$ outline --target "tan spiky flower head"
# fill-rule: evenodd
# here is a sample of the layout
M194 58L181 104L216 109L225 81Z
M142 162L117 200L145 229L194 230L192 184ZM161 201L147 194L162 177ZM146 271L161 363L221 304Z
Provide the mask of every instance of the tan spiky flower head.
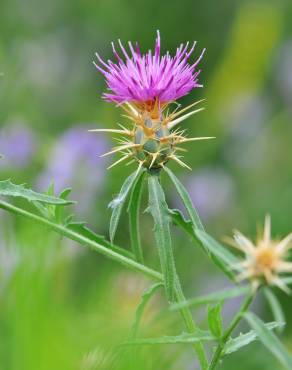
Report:
M190 169L181 159L180 153L186 150L179 145L191 141L211 139L211 137L186 138L183 130L173 130L175 126L192 115L204 109L200 108L187 112L201 101L199 101L179 111L177 107L171 113L168 108L179 99L194 89L203 86L198 83L199 71L197 67L203 55L204 50L196 61L190 63L190 59L195 47L195 43L189 49L189 44L178 46L175 56L171 56L168 52L161 57L160 44L160 35L158 31L154 52L150 51L142 55L137 43L135 48L129 41L130 55L119 40L119 44L123 57L118 54L114 44L112 44L113 52L116 59L115 63L109 60L106 64L97 53L98 63L94 63L97 69L104 75L109 91L103 95L106 101L117 103L124 111L124 116L130 120L130 129L121 126L117 129L100 129L91 131L108 132L122 135L118 145L109 152L104 154L105 156L115 153L122 153L123 157L110 166L111 167L125 160L137 161L139 165L151 169L160 170L169 160L173 160L182 166Z
M254 288L256 289L261 285L269 285L278 287L287 293L291 293L288 287L282 279L283 275L281 274L292 272L292 263L287 261L286 261L289 250L292 248L292 233L280 241L271 239L271 222L270 217L268 214L265 219L264 230L262 234L255 243L237 231L235 231L234 236L235 243L233 245L245 254L245 260L239 263L237 267L241 270L240 274L238 276L238 282L247 279L251 281Z

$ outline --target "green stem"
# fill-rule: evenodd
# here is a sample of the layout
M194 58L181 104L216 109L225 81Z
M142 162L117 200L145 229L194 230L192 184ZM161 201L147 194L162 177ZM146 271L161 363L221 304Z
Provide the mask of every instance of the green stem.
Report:
M130 232L131 246L133 252L136 260L141 263L144 264L143 250L141 245L139 221L140 207L143 189L144 176L145 172L143 172L138 179L134 185L132 190L128 207Z
M154 230L156 238L156 242L160 258L162 271L164 276L166 292L170 303L173 299L177 304L185 301L185 299L179 278L175 266L170 229L170 220L168 207L165 199L165 195L162 187L160 183L160 178L159 173L150 173L148 178L149 190L149 208L153 218L155 226ZM197 328L191 313L188 308L181 308L180 312L186 327L189 334L196 334ZM208 363L203 344L200 341L192 345L198 357L202 369L206 370L208 366ZM169 295L167 290L168 286L173 294ZM169 298L170 295L172 299Z
M47 227L64 236L81 244L86 246L123 265L137 272L143 273L145 275L155 280L163 281L163 277L162 274L154 270L120 254L112 250L69 229L62 225L55 223L44 218L34 214L10 204L4 201L0 200L0 208L1 208L14 214L19 215Z
M193 334L191 333L196 333L197 329L197 327L192 316L190 309L187 307L183 307L179 309L179 311L184 321L186 329L187 329L188 333ZM204 347L202 343L200 342L196 342L198 343L193 343L192 346L194 349L197 355L202 369L205 370L208 368L208 362ZM186 301L179 279L178 275L176 275L175 288L176 303L181 303Z
M235 316L230 324L224 333L217 347L210 364L207 370L211 370L215 369L219 362L223 351L224 351L225 346L233 331L237 326L241 320L244 314L247 310L252 302L255 296L255 292L254 291L248 295L244 301L239 311Z

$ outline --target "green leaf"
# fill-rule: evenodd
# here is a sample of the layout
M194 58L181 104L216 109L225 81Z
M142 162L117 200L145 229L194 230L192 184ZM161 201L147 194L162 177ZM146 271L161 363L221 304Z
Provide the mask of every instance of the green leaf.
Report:
M164 278L166 293L167 297L170 302L174 302L175 292L175 279L176 273L173 254L170 232L170 219L168 207L165 198L164 192L160 184L158 175L149 175L148 179L149 195L149 209L154 220L154 229L158 251L160 259L161 267Z
M143 263L144 260L140 237L139 219L141 199L143 191L143 187L144 177L145 172L143 172L138 178L134 185L132 190L128 207L129 219L130 230L131 246L132 250L137 261Z
M280 303L278 299L274 293L269 288L265 288L267 289L264 289L264 294L269 304L271 310L273 314L275 321L281 323L285 323L286 321L285 316ZM280 332L283 330L283 326L280 326L277 331Z
M133 258L133 254L125 249L122 248L114 245L105 239L105 237L96 233L87 227L84 222L74 222L70 221L70 222L66 224L66 227L79 234L87 238L108 248L128 258Z
M176 209L169 209L169 212L173 222L175 225L179 226L185 231L192 236L194 235L193 229L193 225L191 221L190 220L186 220L184 216L180 210Z
M135 314L135 318L132 327L131 332L131 336L132 338L136 338L141 320L144 311L146 306L149 301L159 288L163 286L163 283L156 283L145 290L141 298L141 300L136 310Z
M208 324L211 332L217 339L221 338L222 334L222 326L223 326L222 322L222 318L221 314L222 310L222 304L221 302L212 307L208 305Z
M21 197L29 201L37 201L43 203L55 205L68 205L76 202L63 199L53 196L45 194L37 193L32 190L27 188L23 185L17 185L13 184L10 180L0 181L0 195L6 196Z
M127 178L122 186L122 187L118 196L110 202L109 207L110 208L112 208L112 215L111 215L109 231L110 237L111 242L113 242L119 221L121 215L122 209L124 205L128 195L137 178L141 173L141 169L139 169L133 173Z
M55 218L57 222L61 223L63 221L64 213L64 208L62 207L57 206L55 209ZM59 194L59 198L66 200L67 198L70 194L72 190L71 188L66 188Z
M233 298L244 295L249 292L250 288L248 287L236 287L231 289L227 289L220 291L204 295L175 304L171 306L171 310L180 310L181 308L188 307L193 307L210 303L212 303L220 301L222 302L227 299Z
M262 321L257 316L250 312L247 312L244 316L253 330L256 332L259 338L266 348L289 370L292 370L292 358L291 356L274 333L269 330Z
M224 355L227 355L233 353L237 351L243 347L257 340L258 340L258 336L256 332L252 330L245 334L240 334L239 336L235 338L230 338L227 342L224 351ZM285 325L284 323L276 322L269 322L271 323L266 323L264 324L267 329L271 330L284 327Z
M168 344L188 344L195 343L203 341L214 341L215 339L210 332L206 331L197 330L196 334L190 334L184 333L180 335L176 336L164 336L156 338L145 338L137 339L125 342L124 345L145 345Z
M195 229L205 230L202 223L197 212L187 191L184 186L180 181L168 167L164 168L167 173L172 181L186 209L193 224Z
M241 261L227 249L220 244L218 242L205 232L201 230L195 230L195 234L205 247L210 251L212 258L214 262L227 276L233 280L235 280L235 274L232 268L239 265L237 264Z

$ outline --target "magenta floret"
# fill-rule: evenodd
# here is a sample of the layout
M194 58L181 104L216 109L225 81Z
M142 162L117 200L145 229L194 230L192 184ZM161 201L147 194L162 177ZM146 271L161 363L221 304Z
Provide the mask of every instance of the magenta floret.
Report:
M161 56L160 37L159 30L157 33L154 55L150 49L146 54L141 54L138 43L134 46L129 41L130 55L129 55L119 39L119 45L124 57L123 60L116 50L113 42L112 45L113 52L116 59L116 64L109 59L107 63L96 53L99 63L94 63L96 67L105 77L108 88L111 93L104 93L103 97L108 101L120 104L127 102L142 103L157 101L161 104L165 104L174 101L187 94L193 89L202 86L198 82L198 76L201 71L196 69L206 49L204 49L198 59L194 63L189 63L189 59L194 50L196 42L189 49L189 43L182 44L177 48L175 56L171 56L168 51L165 55Z

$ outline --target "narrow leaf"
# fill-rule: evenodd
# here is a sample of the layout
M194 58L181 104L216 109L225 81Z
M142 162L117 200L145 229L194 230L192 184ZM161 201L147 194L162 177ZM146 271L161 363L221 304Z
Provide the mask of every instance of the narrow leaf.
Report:
M221 338L222 332L222 316L221 318L222 305L220 302L213 307L209 306L208 309L208 322L211 333L217 338Z
M123 344L125 345L144 345L167 344L190 344L199 342L204 341L214 341L215 339L210 332L206 331L197 331L196 334L188 334L184 333L180 335L176 336L166 336L155 338L144 338L128 341Z
M220 244L208 234L201 230L195 230L195 234L205 247L210 251L211 255L214 262L227 276L233 280L235 280L235 274L232 268L239 265L237 264L241 261L227 249Z
M248 292L249 292L250 288L248 287L236 287L231 289L227 289L220 291L204 295L175 304L171 306L171 310L179 310L185 307L193 307L210 303L221 301L223 302L224 300L233 298L244 295Z
M166 293L167 297L170 302L174 302L175 290L174 288L176 272L175 267L172 246L170 232L170 218L167 204L166 204L164 192L159 182L159 177L156 175L149 175L148 179L149 193L149 209L154 220L154 229L161 267L164 278Z
M229 339L226 344L224 351L224 354L227 355L233 353L237 351L243 347L246 346L254 341L258 340L258 336L256 332L252 330L247 333L243 334L240 334L238 337ZM266 323L264 324L267 329L270 330L281 328L282 328L286 325L284 323L276 322L269 322L271 323Z
M64 214L64 208L59 206L56 206L55 212L55 218L58 223L62 223L63 222ZM70 194L72 190L71 188L65 188L64 191L63 189L59 195L59 198L66 200Z
M119 221L121 215L122 209L129 193L138 176L141 174L141 170L139 169L133 173L127 178L122 186L122 187L118 196L111 202L110 201L109 207L112 208L112 215L111 215L109 231L110 237L111 242L113 242Z
M202 223L197 212L187 191L184 186L180 181L168 167L165 167L165 170L169 176L173 183L186 209L193 224L195 229L205 230Z
M124 249L120 247L116 246L105 239L105 237L96 233L90 229L82 222L74 222L70 221L72 222L67 223L66 227L67 227L73 231L97 243L101 244L106 247L128 258L133 258L133 254L125 249Z
M186 220L184 216L179 209L169 209L169 212L171 217L174 224L180 227L185 231L192 236L194 235L193 229L193 225L191 221L190 220Z
M274 333L269 330L262 321L257 316L250 312L249 312L244 315L246 319L252 328L257 334L259 338L266 348L289 370L292 369L292 358L291 356Z
M49 195L35 192L32 190L27 188L23 185L17 185L13 184L10 180L0 181L0 195L6 196L21 197L29 201L37 201L43 203L51 204L56 205L66 205L71 204L75 202Z
M135 317L132 327L131 332L131 338L136 338L141 320L144 311L146 306L149 301L159 288L163 286L163 283L156 283L144 291L140 302L136 310Z
M273 315L276 322L285 323L286 321L285 316L280 303L278 299L274 293L270 289L266 288L265 290L264 288L264 294L268 302ZM283 330L283 326L280 326L277 331L280 332Z
M130 232L131 244L132 250L137 261L143 263L144 259L143 256L143 252L141 244L140 235L139 219L141 199L143 190L143 186L144 176L145 172L143 172L137 180L134 185L131 194L128 208L129 218Z

